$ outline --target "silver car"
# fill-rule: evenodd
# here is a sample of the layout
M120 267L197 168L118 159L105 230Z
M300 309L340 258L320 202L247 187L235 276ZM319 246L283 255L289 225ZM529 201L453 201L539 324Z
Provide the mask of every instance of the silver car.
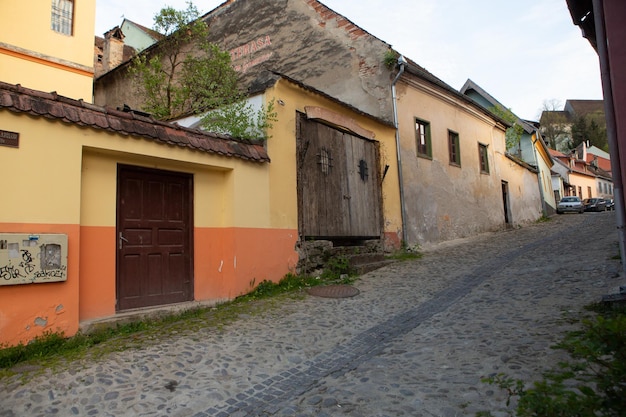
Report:
M557 205L557 209L556 210L557 214L562 214L567 212L584 213L584 207L582 202L580 198L576 196L568 196L562 198Z

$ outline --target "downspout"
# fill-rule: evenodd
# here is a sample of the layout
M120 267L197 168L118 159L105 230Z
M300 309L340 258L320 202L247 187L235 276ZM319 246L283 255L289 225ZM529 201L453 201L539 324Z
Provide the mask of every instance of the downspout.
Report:
M626 217L623 190L623 182L619 149L614 101L610 76L609 60L606 41L605 24L603 4L603 0L593 0L593 10L596 33L595 33L601 73L601 77L604 100L605 115L607 124L607 135L611 159L611 165L614 184L614 196L619 247L620 255L622 266L622 274L626 274L626 240L625 219Z
M405 211L405 202L403 182L403 177L401 157L400 137L397 107L396 101L397 103L396 83L404 72L407 61L402 55L398 58L397 63L400 68L398 73L392 82L391 86L392 88L392 102L395 133L397 157L400 200L402 231L402 242L404 245L408 245L407 231L407 227Z
M533 141L531 136L532 147L533 149L533 156L535 160L537 168L538 185L539 187L541 201L542 211L543 216L547 218L547 211L544 191L543 186L543 180L541 176L541 170L539 167L539 156L537 153L536 144L539 139L539 133L537 130L535 134L537 139Z

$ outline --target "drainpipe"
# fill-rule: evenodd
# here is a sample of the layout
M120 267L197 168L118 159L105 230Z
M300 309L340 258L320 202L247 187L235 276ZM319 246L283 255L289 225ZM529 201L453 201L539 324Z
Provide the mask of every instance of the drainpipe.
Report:
M541 172L539 164L539 156L535 145L539 140L539 132L535 130L536 139L533 141L531 136L532 147L533 149L533 156L535 160L537 168L537 173L539 189L541 201L542 211L543 216L547 217L547 210L544 191L543 186L543 180L541 176Z
M401 55L398 59L397 63L400 68L398 73L392 83L392 102L394 122L397 155L398 173L400 198L401 212L402 234L403 244L408 245L407 230L407 225L405 211L405 202L403 182L403 178L401 156L400 138L397 108L397 104L396 84L403 73L407 62L405 58Z
M602 0L593 0L594 21L596 30L597 49L600 65L602 86L604 98L605 115L607 124L607 135L611 159L611 164L614 183L614 197L620 256L622 265L622 275L626 275L626 240L625 219L626 217L623 190L623 182L621 166L620 147L618 142L616 118L610 73L609 62L605 29L603 4Z

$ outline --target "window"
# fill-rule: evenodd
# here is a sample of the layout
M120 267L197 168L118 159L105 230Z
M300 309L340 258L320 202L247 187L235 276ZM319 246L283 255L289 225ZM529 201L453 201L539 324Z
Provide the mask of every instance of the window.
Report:
M430 128L430 123L417 119L416 120L416 131L417 151L417 155L420 156L430 158L432 157L431 141Z
M458 133L448 130L449 159L451 165L461 166L459 137Z
M488 155L487 150L487 145L481 144L479 143L478 148L479 146L479 153L480 169L481 173L483 173L488 174L489 172Z
M330 155L330 151L325 148L321 148L320 153L316 156L318 156L318 165L319 165L322 172L326 175L330 174L330 169L332 166L332 159Z
M588 186L587 189L588 194L588 198L592 198L592 188Z
M51 30L67 35L72 35L73 7L73 0L52 0Z

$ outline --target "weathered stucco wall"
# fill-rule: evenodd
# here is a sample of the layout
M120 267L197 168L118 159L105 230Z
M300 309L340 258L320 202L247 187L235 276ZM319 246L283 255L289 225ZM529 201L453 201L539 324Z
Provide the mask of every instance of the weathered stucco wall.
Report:
M249 86L260 73L267 70L279 72L322 91L367 113L391 121L392 115L390 92L391 73L383 64L384 55L389 45L358 28L347 20L314 1L304 0L278 0L269 2L235 1L224 5L205 17L209 24L210 40L231 53L233 65L240 72L243 85ZM137 108L142 107L133 94L132 81L122 76L126 69L122 68L97 80L95 89L96 104L118 107L125 103Z
M497 229L504 226L504 215L500 175L495 166L497 161L496 153L504 153L504 130L493 119L446 91L409 76L401 79L398 85L398 111L407 224L408 245L426 245ZM415 118L430 123L432 158L424 158L417 155ZM459 134L461 166L450 165L448 149L448 133L449 129ZM479 153L478 149L479 143L487 145L490 174L480 173Z
M506 182L508 191L509 224L513 226L517 226L536 221L542 214L541 196L537 180L537 172L533 169L529 169L504 155L498 151L496 156L498 160L497 163L498 174L502 181Z

